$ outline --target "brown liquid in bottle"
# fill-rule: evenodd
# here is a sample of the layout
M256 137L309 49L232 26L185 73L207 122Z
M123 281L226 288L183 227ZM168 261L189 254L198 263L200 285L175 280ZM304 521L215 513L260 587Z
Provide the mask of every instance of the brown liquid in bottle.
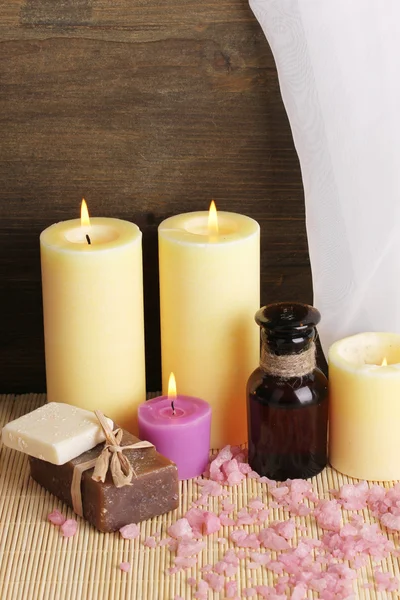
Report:
M262 352L261 365L251 376L248 383L248 415L249 461L252 468L261 475L277 480L313 477L327 465L327 432L328 410L327 378L315 365L315 327L320 319L319 311L307 305L290 303L280 303L263 307L256 315L256 321L262 328Z

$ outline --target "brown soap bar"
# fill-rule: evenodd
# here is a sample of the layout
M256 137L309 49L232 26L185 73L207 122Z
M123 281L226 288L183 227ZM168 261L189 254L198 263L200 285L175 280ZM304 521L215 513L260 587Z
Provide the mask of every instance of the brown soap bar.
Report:
M81 491L84 518L102 532L116 531L126 524L139 522L176 509L179 502L179 490L178 473L176 465L152 448L124 450L124 454L128 459L137 475L133 475L132 485L115 488L109 469L104 483L92 480L93 467L82 474ZM97 458L103 449L105 444L100 444L63 465L55 465L37 458L29 457L32 478L72 508L71 483L75 465ZM121 446L137 443L138 439L124 430Z

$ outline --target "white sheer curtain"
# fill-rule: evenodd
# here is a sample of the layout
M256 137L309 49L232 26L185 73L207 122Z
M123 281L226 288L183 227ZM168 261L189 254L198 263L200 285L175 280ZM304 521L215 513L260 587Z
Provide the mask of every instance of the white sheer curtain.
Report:
M400 0L250 0L250 4L264 31L275 58L282 94L300 161L305 194L308 239L313 278L314 304L323 314L319 331L325 354L332 341L362 331L391 331L400 333Z

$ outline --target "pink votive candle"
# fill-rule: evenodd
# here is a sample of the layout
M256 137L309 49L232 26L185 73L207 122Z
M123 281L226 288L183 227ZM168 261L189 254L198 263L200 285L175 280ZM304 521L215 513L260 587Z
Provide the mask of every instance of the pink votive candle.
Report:
M203 400L195 397L177 395L172 404L170 398L166 396L161 396L150 400L140 405L138 411L139 437L154 444L158 452L173 461L178 466L178 474L180 480L189 479L201 475L207 467L210 447L211 409L210 405Z

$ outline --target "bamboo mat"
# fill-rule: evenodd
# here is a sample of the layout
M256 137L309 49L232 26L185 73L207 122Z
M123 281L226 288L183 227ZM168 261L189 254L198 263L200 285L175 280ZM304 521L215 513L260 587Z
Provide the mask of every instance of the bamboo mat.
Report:
M47 522L47 515L56 507L68 518L74 518L72 511L30 479L27 456L0 445L0 600L173 600L176 595L189 600L194 597L194 589L187 582L188 577L198 577L202 566L220 559L232 543L223 545L217 541L218 536L228 537L228 528L207 537L207 546L200 556L197 567L171 575L166 575L166 569L172 566L172 555L166 546L153 549L142 545L145 538L159 531L164 538L168 526L187 511L192 502L200 496L198 486L192 481L182 482L180 508L172 513L141 523L141 537L134 540L123 540L119 534L101 534L77 516L79 531L73 538L64 538L56 527ZM0 396L0 426L45 403L45 395L30 395L20 396ZM246 505L250 498L260 496L266 501L266 486L250 479L228 490L230 499L238 510ZM266 569L248 570L246 560L242 560L236 577L239 590L252 585L272 585L272 573ZM328 468L311 482L320 497L329 497L328 490L354 481ZM372 562L358 571L357 597L364 599L379 598L399 598L398 593L377 592L362 587L367 581L372 582ZM398 558L389 557L381 563L382 570L400 577ZM321 533L311 517L301 517L299 522L306 527L306 535L315 536ZM281 508L272 510L271 519L282 519L286 516ZM129 573L121 572L118 565L123 561L132 563ZM211 498L209 508L217 512L219 507L218 498ZM210 591L208 599L223 600L225 595ZM366 509L362 516L367 523L375 522ZM244 526L250 532L259 532L259 526Z

